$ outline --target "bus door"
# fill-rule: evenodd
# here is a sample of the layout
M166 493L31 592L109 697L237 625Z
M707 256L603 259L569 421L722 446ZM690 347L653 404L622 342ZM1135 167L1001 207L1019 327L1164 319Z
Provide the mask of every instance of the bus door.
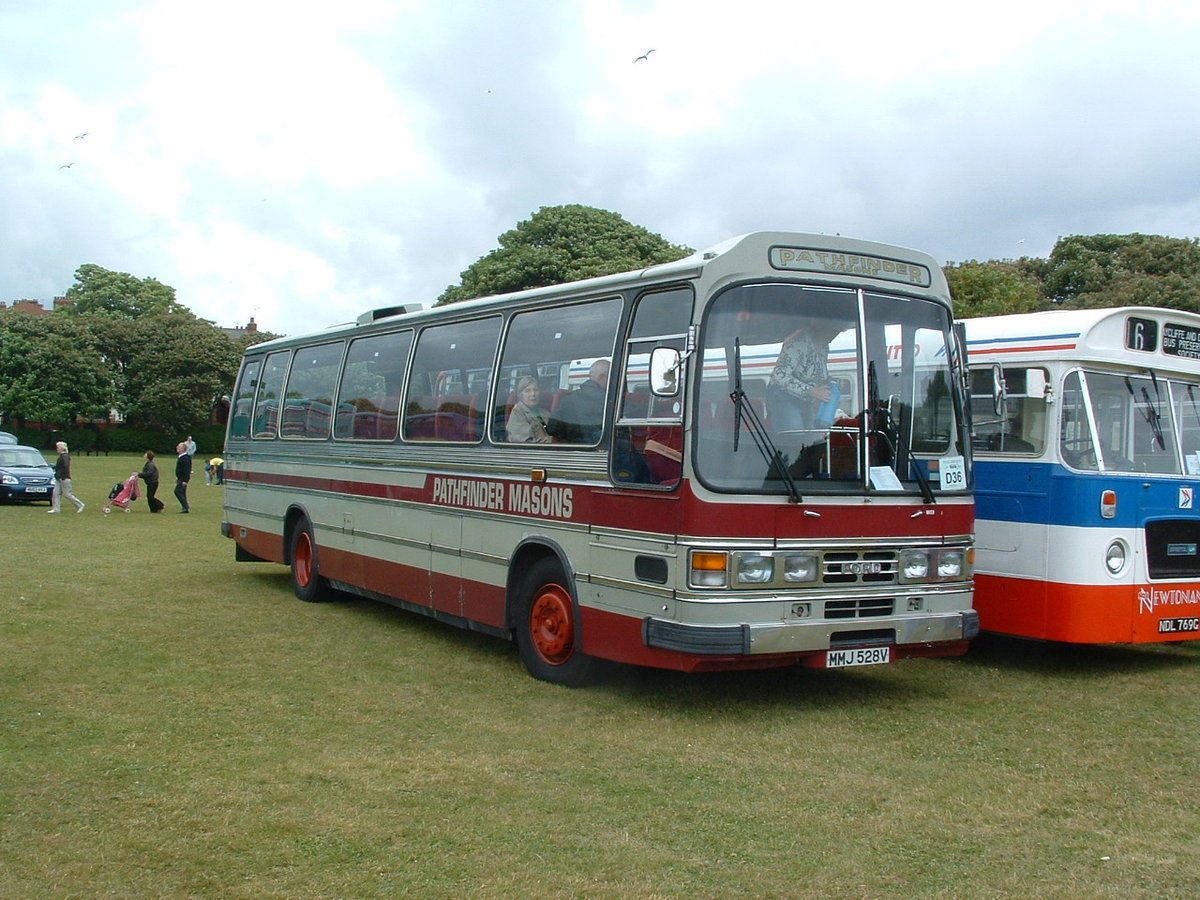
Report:
M625 351L625 363L611 453L610 468L613 480L620 483L673 489L682 478L684 396L683 361L692 309L692 292L689 287L648 293L638 298Z

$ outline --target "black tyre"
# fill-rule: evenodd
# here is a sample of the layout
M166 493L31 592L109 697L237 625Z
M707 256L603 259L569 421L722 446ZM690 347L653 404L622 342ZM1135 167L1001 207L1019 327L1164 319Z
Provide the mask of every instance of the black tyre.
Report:
M541 680L565 686L577 686L587 683L594 675L596 660L581 651L577 607L565 576L557 562L548 558L537 562L529 571L516 601L514 627L521 659L532 676Z
M332 592L327 580L320 574L317 548L311 524L307 519L303 519L294 526L291 536L290 557L293 589L298 598L306 602L319 602L329 600Z

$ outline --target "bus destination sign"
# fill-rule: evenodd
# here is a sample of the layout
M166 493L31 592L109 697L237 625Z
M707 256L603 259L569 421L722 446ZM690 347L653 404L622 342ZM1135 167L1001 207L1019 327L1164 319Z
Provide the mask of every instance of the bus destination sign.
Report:
M1156 320L1130 316L1126 319L1125 340L1126 349L1144 352L1155 352L1158 348L1158 324Z
M1165 354L1182 358L1194 360L1200 360L1200 328L1184 326L1172 323L1164 323L1162 330L1162 349Z
M932 283L930 270L926 266L905 261L862 254L851 254L810 248L774 246L770 250L770 264L776 269L826 273L833 272L927 287Z

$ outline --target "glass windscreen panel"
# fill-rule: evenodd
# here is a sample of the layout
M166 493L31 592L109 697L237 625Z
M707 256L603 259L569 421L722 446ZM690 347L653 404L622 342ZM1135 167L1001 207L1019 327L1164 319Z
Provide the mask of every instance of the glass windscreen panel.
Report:
M1171 387L1175 405L1176 421L1179 427L1179 442L1184 461L1184 472L1189 475L1200 475L1200 385L1192 382L1172 382Z
M1086 471L1181 474L1181 467L1176 414L1186 415L1186 385L1172 385L1167 379L1151 375L1135 375L1076 371L1068 374L1064 382L1062 422L1060 432L1060 450L1063 461L1070 467ZM1195 431L1189 432L1188 443L1196 443ZM1171 397L1182 398L1173 404Z
M951 324L948 310L935 302L856 290L786 284L748 285L728 290L713 302L703 327L702 376L695 415L698 477L715 490L774 493L790 491L790 481L800 493L857 490L928 493L967 488L959 409L950 368Z

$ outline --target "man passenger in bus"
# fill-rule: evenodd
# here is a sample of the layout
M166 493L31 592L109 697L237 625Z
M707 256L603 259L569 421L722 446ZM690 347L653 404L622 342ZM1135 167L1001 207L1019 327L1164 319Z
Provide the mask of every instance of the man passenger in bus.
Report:
M828 367L829 341L844 328L841 322L822 319L812 319L804 326L794 331L785 339L769 380L766 395L767 416L772 428L778 432L812 430L816 422L816 412L820 405L832 399Z
M598 442L602 430L604 408L610 369L610 361L600 358L592 364L589 370L589 379L580 388L565 396L546 427L550 435L558 441L566 443L593 444Z
M539 407L540 388L537 379L530 375L525 375L517 382L517 400L506 422L506 437L509 442L520 443L549 443L552 439L546 428L547 412Z

